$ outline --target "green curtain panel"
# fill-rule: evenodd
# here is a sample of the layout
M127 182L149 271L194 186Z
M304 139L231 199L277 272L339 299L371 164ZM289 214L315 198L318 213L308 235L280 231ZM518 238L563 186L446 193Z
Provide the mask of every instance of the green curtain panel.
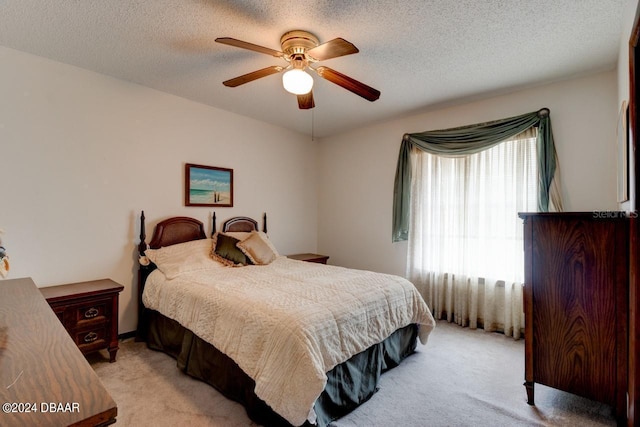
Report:
M394 186L392 242L408 240L411 176L411 149L416 148L432 154L446 156L457 156L473 154L490 148L534 126L538 127L537 145L538 163L538 211L545 212L549 210L550 189L556 170L556 153L553 139L549 109L545 108L538 111L495 121L448 129L409 134L404 135L400 148Z

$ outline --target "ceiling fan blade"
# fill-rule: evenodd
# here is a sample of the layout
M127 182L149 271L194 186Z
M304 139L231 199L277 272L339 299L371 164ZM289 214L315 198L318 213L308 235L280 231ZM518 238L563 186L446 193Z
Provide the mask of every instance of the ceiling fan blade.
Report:
M325 79L342 87L372 102L376 100L380 97L380 92L377 90L354 79L334 70L324 66L319 66L315 70L318 74Z
M360 52L356 46L342 38L336 38L320 45L307 51L307 54L319 61L330 59L351 54L354 54Z
M276 50L243 41L232 38L226 37L216 38L215 40L216 42L228 45L245 49L277 57L283 57L284 53Z
M312 90L307 94L301 95L297 95L298 103L300 109L310 109L315 107Z
M241 85L255 80L264 77L277 73L283 70L284 68L280 66L271 66L252 72L245 74L223 82L224 85L230 87L236 87Z

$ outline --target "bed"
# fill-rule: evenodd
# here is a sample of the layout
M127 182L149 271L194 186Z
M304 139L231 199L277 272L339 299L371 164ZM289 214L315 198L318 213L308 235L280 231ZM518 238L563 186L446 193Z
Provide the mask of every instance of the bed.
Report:
M207 238L202 221L186 217L173 217L158 223L148 246L145 241L144 212L141 216L138 339L146 341L149 348L165 352L176 359L178 367L187 374L209 383L227 397L243 404L250 418L257 423L268 426L316 425L323 427L365 402L375 393L380 375L398 364L415 351L419 339L424 345L435 323L428 308L411 283L401 277L292 260L279 255L266 236L267 222L265 213L261 232L255 219L237 216L226 221L217 234L215 212L212 217L212 236ZM246 263L219 263L208 255L217 257L227 240L234 242L247 254ZM255 247L264 249L262 255Z

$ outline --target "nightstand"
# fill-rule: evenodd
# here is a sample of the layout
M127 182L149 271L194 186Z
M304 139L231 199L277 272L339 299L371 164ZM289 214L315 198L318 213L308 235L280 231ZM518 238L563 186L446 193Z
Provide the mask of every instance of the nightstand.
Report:
M299 254L286 255L288 258L298 260L309 262L319 263L323 264L327 264L327 260L329 259L329 256L322 255L311 253L303 253Z
M103 279L57 286L40 288L42 294L76 344L83 354L87 354L103 349L108 349L111 363L115 361L118 348L118 306L119 294L125 287L109 279Z

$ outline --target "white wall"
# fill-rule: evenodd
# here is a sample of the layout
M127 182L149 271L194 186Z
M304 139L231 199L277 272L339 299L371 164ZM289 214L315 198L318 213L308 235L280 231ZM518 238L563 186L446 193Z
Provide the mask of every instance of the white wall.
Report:
M406 264L406 242L391 244L393 184L400 143L403 134L465 125L513 116L548 107L551 112L553 131L562 174L562 187L565 211L617 210L616 189L616 162L617 82L615 70L585 77L568 80L480 101L424 113L383 123L321 140L318 156L319 204L318 251L331 257L330 263L351 267L404 275Z
M10 278L31 276L39 287L108 277L126 286L120 298L120 333L136 329L137 255L140 210L145 209L148 240L157 221L176 215L192 216L206 223L209 233L211 208L183 207L184 163L194 163L234 169L234 208L216 208L219 222L235 214L260 218L265 210L269 216L269 235L281 253L314 251L317 244L316 143L299 134L153 90L45 59L0 47L0 172L2 192L0 198L0 227L6 231L2 238L11 260Z

